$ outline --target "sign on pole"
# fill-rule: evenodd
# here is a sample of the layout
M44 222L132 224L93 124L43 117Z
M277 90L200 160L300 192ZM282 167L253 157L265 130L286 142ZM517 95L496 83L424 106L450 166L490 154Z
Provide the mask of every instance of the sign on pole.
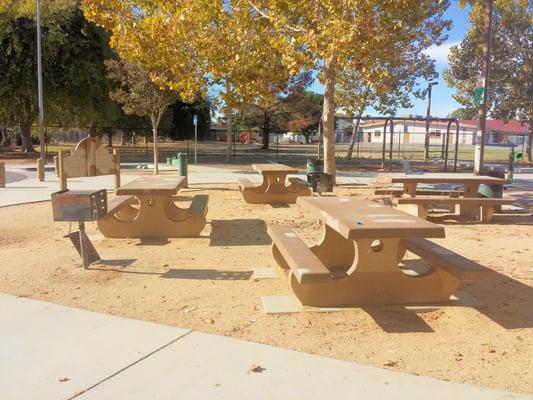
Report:
M194 151L195 165L197 162L197 131L198 121L198 117L197 115L193 115L193 123L195 131L195 138L194 147Z

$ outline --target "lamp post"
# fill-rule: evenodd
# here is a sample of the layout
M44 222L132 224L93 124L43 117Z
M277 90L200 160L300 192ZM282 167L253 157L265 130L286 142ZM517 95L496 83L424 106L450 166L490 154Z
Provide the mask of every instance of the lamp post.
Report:
M36 5L37 47L37 70L38 92L39 123L40 154L40 158L38 159L37 166L39 181L44 181L45 177L45 171L46 157L45 148L44 125L43 83L42 74L42 57L41 34L41 23L40 0L36 0Z
M429 133L431 105L432 86L436 85L439 83L437 82L429 82L428 87L428 102L426 118L426 129L425 133L424 152L424 161L428 161L429 153Z

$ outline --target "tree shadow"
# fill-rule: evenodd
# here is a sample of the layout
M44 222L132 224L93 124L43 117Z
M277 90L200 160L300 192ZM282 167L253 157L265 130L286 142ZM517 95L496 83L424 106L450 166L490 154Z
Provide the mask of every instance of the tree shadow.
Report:
M174 279L197 280L224 280L228 281L247 280L251 278L253 271L224 271L212 269L170 269L167 273L161 274L161 278Z
M212 220L210 223L211 227L210 246L244 246L269 245L271 241L267 233L265 220L256 219L236 219L234 220Z

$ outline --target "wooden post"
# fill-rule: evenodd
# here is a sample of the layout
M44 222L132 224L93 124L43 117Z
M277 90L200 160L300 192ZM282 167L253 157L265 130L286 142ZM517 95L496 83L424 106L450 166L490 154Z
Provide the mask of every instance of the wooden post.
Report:
M46 162L44 158L38 158L37 161L37 173L39 181L42 182L45 180L45 164Z
M6 178L5 169L5 165L4 163L0 163L0 188L5 188Z
M121 183L120 174L120 150L118 149L113 149L113 151L115 167L114 173L115 177L115 190L116 190L120 187Z
M62 150L61 149L58 153L59 165L59 172L60 190L62 191L67 190L67 178L64 163L64 155Z
M58 156L54 156L54 167L56 175L57 176L59 176L59 158Z

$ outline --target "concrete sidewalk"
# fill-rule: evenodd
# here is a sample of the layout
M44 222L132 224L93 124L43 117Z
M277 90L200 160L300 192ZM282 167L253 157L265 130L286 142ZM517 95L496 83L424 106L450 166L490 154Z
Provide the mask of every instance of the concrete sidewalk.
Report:
M3 311L0 315L0 400L77 399L125 399L130 400L143 399L252 399L256 400L291 399L410 399L454 400L469 399L533 399L533 396L519 395L390 371L234 339L80 310L13 296L0 294L0 307Z

